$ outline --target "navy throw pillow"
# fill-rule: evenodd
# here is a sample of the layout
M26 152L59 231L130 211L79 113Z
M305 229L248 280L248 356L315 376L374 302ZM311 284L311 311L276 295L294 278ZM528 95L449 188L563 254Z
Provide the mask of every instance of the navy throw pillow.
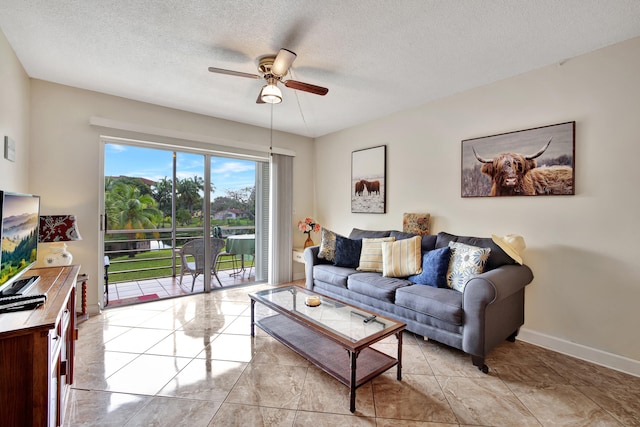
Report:
M334 265L341 267L356 268L359 266L360 257L362 245L362 240L358 239L351 239L336 234L336 244Z
M446 247L442 248L436 249L424 253L422 263L422 273L408 277L408 280L413 283L431 286L441 288L447 288L447 283L446 276L449 264L451 253L450 247Z

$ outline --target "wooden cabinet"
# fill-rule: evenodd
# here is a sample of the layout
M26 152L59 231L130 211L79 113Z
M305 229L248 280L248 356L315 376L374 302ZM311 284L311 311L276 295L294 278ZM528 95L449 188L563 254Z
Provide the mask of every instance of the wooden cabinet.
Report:
M77 335L75 327L76 315L75 311L76 287L79 266L68 266L32 269L27 274L40 276L40 279L29 293L47 293L47 302L36 309L12 313L0 314L0 394L3 398L0 404L0 424L4 426L57 426L62 425L66 400L73 377L75 342Z

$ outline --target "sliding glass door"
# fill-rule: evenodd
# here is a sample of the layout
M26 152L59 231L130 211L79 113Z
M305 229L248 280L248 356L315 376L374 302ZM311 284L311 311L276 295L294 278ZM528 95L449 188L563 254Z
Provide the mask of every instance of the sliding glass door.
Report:
M103 220L105 269L105 285L168 278L179 280L181 260L176 251L187 241L222 236L226 241L224 251L230 271L218 274L252 274L257 282L266 280L268 268L267 258L268 215L269 163L211 153L201 150L185 150L167 149L119 140L115 141L104 140L104 216ZM209 275L202 275L203 284L193 289L207 291L221 284ZM190 276L183 279L182 288L189 290L196 279ZM205 265L205 272L225 266ZM121 299L122 295L109 295L110 300Z

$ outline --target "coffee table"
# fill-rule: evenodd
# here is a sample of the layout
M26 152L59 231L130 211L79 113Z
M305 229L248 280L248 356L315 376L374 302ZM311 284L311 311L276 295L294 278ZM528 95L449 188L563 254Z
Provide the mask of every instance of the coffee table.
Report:
M357 388L394 366L397 366L397 379L401 381L402 333L406 324L338 301L297 286L288 286L259 291L249 295L251 302L251 336L255 336L255 325L345 385L350 388L350 411L355 413L355 397ZM385 354L369 346L391 335L396 335L398 344L397 358ZM269 308L268 314L256 320L255 310L256 301ZM307 297L320 297L320 305L313 307L306 305Z

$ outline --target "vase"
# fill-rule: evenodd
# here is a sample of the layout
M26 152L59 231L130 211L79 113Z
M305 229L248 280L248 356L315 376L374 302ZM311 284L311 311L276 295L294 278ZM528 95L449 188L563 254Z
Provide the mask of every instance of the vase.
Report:
M304 248L305 248L316 245L315 244L314 242L311 238L309 233L308 236L304 244Z

